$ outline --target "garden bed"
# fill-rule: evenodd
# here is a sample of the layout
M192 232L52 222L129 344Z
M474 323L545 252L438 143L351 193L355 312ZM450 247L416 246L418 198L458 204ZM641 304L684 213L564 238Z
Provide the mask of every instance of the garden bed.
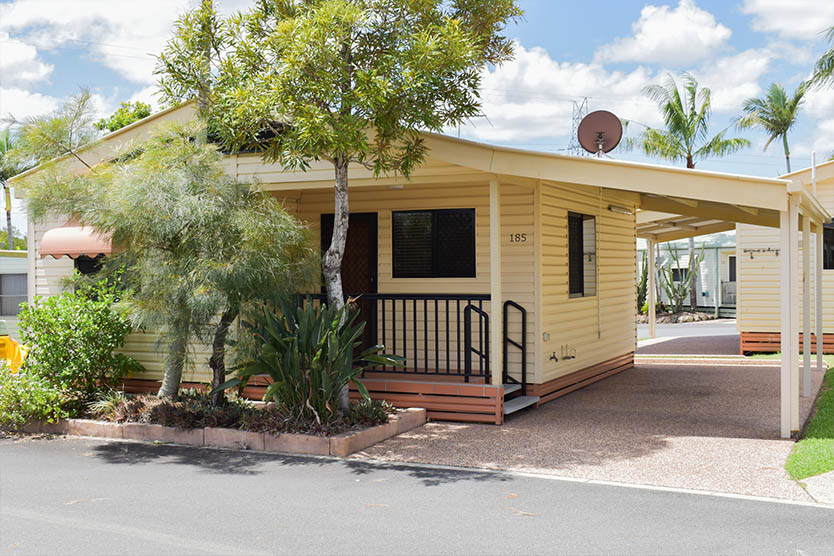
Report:
M656 322L660 324L680 323L699 322L717 319L714 313L692 312L683 311L676 313L658 313L656 316ZM642 314L637 314L637 324L645 324L649 322L648 315Z
M390 416L386 423L362 429L356 429L328 436L308 434L260 432L218 427L210 427L187 429L146 423L128 422L121 423L86 419L65 419L56 423L34 422L23 427L23 432L61 434L126 440L160 442L202 447L242 449L293 454L320 455L344 457L424 424L426 420L426 410L421 408L398 410Z

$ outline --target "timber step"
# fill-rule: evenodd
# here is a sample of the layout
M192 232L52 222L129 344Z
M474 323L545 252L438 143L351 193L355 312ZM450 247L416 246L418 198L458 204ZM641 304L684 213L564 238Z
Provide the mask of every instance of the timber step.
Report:
M508 415L534 405L540 401L540 396L520 396L504 402L503 411L504 415Z
M504 396L506 396L521 389L521 385L517 383L504 383L503 386Z

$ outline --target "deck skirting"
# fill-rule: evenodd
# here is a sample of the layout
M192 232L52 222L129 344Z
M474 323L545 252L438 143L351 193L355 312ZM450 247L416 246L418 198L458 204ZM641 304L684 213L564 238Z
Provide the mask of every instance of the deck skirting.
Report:
M623 355L549 381L542 384L536 384L528 385L527 391L529 395L539 396L541 399L537 406L589 385L620 372L630 369L634 366L634 353L630 352Z
M773 353L781 351L781 334L778 332L740 332L740 353L761 352ZM834 333L823 333L823 353L828 354L834 354ZM815 334L811 334L811 341L812 351L816 354L816 345L817 339ZM799 338L800 352L803 345L803 336L801 332Z

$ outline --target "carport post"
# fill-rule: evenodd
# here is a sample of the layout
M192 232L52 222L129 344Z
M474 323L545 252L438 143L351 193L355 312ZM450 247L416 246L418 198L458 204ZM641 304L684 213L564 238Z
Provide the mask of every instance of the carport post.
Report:
M655 240L650 238L646 240L647 242L647 254L646 263L648 267L648 282L647 286L648 292L648 308L649 334L650 338L656 338L656 283L655 285L656 276Z
M823 237L824 229L821 222L816 222L816 229L815 278L815 313L816 345L817 370L820 371L823 367L823 346L824 342L823 323L823 294L822 289L823 267L823 248L824 250Z
M781 345L780 416L780 433L783 438L790 438L792 431L798 431L799 427L798 324L798 291L796 279L796 272L798 264L798 223L799 201L798 196L789 194L787 210L780 212L780 257Z
M810 236L811 230L809 217L803 214L802 223L802 264L803 270L802 283L803 287L802 300L803 324L802 323L803 337L803 364L802 393L803 397L808 397L811 393L811 307L810 298L811 294L810 279Z

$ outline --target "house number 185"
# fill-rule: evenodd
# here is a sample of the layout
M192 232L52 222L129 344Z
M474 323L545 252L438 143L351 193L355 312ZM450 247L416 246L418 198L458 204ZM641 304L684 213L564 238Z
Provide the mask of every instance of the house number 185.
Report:
M527 241L527 234L525 233L514 233L510 234L510 242L513 243L522 243Z

